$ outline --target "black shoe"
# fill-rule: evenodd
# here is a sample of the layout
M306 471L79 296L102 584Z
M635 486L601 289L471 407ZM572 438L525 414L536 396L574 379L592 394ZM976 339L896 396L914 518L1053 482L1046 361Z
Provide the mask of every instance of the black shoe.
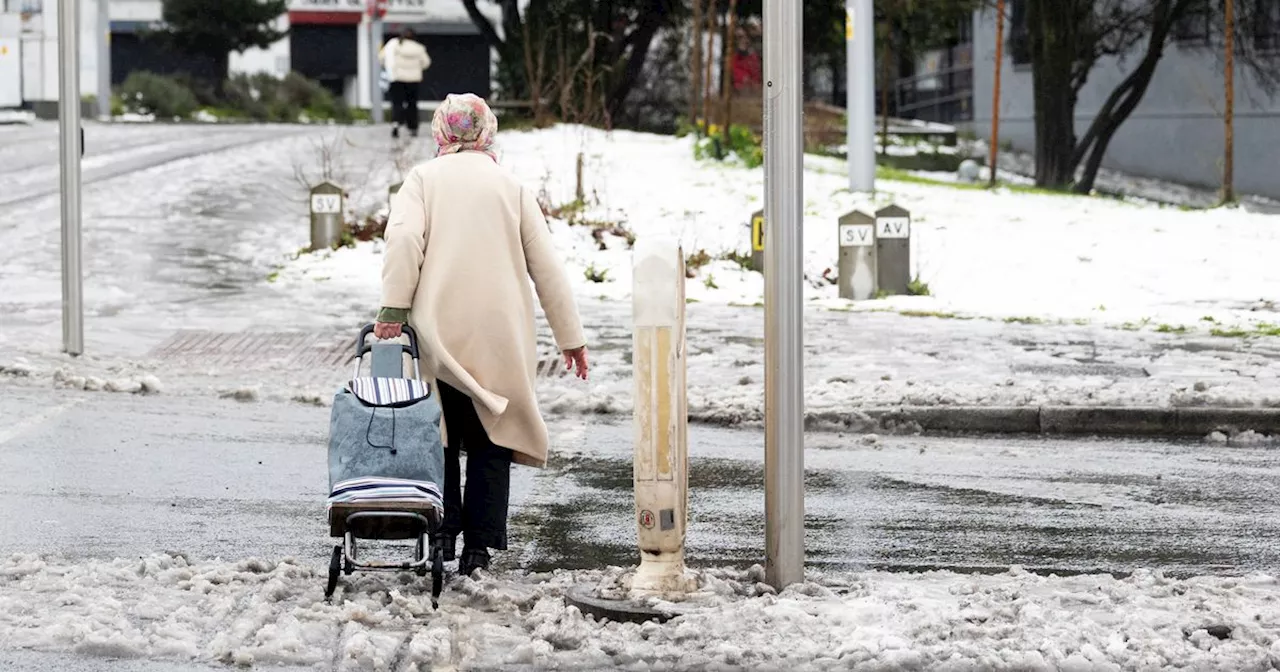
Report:
M456 559L456 536L448 533L438 532L432 537L432 543L435 548L442 550L444 561L452 561Z
M478 569L488 570L490 563L490 555L487 549L483 548L465 548L458 566L458 571L461 576L470 576Z
M398 126L394 126L392 130L391 135L393 139L398 139L400 135L399 128Z
M419 134L417 129L410 129L409 133L411 137L416 138L417 138Z

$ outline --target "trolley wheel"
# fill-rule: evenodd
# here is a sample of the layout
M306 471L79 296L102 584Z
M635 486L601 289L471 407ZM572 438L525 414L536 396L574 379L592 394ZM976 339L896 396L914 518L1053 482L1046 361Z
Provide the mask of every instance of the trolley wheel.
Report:
M423 536L419 536L415 548L414 562L419 562L427 559L427 548ZM424 563L415 568L416 575L420 577L425 577L429 571L426 563Z
M437 548L432 550L432 604L434 609L438 609L439 604L438 600L443 588L444 568L444 555L442 549Z
M341 571L342 555L343 546L339 545L335 545L330 559L328 578L325 593L326 600L329 600L335 592Z

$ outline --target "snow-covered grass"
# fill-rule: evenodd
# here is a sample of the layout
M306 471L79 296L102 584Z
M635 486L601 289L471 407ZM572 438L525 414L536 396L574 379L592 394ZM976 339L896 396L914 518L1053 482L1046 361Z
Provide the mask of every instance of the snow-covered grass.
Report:
M859 408L910 405L1278 406L1280 363L1273 304L1279 270L1265 266L1276 245L1268 217L1234 210L1187 212L1139 201L1040 194L1015 184L997 192L936 183L945 176L885 170L883 203L897 199L918 214L917 261L934 297L903 297L854 305L837 300L831 285L810 286L806 314L806 402L808 411L826 418ZM161 180L173 166L129 173L131 163L154 160L136 147L139 127L101 125L99 170L122 174L87 190L87 266L88 354L74 359L59 354L56 199L12 207L3 249L22 251L3 263L11 329L0 329L9 354L0 358L0 383L85 389L152 390L147 374L163 381L163 394L327 400L346 368L278 371L264 365L213 366L197 358L160 362L146 354L177 330L301 329L344 336L377 311L382 243L294 257L307 238L305 199L294 182L297 166L318 174L330 146L354 218L386 206L388 184L400 180L401 168L430 154L422 141L394 150L383 131L367 127L328 132L269 127L281 140L184 159L180 180ZM631 409L630 257L626 235L679 234L690 255L708 259L689 281L690 408L695 417L731 424L762 418L761 310L762 277L724 257L747 250L748 216L760 207L761 175L756 171L693 160L692 139L564 128L503 134L504 161L556 208L575 201L574 168L578 148L585 149L586 208L552 225L569 261L594 351L590 385L546 378L539 394L549 412L626 413ZM837 160L808 157L810 271L825 270L835 251L813 242L822 235L833 245L833 215L851 204ZM148 130L215 147L254 135L253 127L158 126ZM36 150L56 154L56 127L42 122L34 129L1 126L37 142L11 143L11 154L33 164ZM984 255L968 232L1008 234L995 240L1006 253ZM187 252L156 256L149 245L158 239ZM279 315L278 326L264 327L258 315ZM608 223L612 232L594 240L593 227ZM56 174L56 159L30 179ZM168 221L200 221L201 227L168 227ZM1200 260L1192 244L1202 232L1206 243ZM1071 247L1090 248L1085 262Z
M1190 211L1139 200L1052 194L1029 189L1020 180L993 191L955 184L942 174L887 171L875 198L849 193L841 160L809 155L805 159L804 247L807 299L820 306L844 310L903 310L1018 320L1069 321L1207 331L1255 333L1280 319L1270 301L1280 292L1280 268L1269 260L1280 254L1280 233L1272 217L1230 208ZM678 236L689 255L704 252L711 260L687 283L690 301L754 305L762 300L763 278L732 260L749 252L749 219L763 204L763 171L694 160L691 139L561 126L542 131L511 132L501 136L503 162L556 207L575 202L575 156L583 151L586 203L571 221L553 219L552 226L580 295L627 301L631 291L629 250L625 237L606 233L597 241L592 229L617 224L638 236ZM853 208L871 212L892 202L909 209L913 218L913 273L929 286L932 296L895 298L853 304L838 299L836 286L822 278L837 269L836 219ZM375 243L322 258L304 258L282 270L284 279L298 280L303 275L377 284L380 247Z
M339 670L526 669L1059 670L1267 670L1280 663L1280 583L1272 576L1175 580L1147 571L1120 580L1106 575L1043 577L1012 568L998 575L857 573L817 574L779 594L763 584L763 569L696 571L697 592L679 606L684 614L663 625L596 622L565 602L565 592L573 586L611 586L623 579L623 569L454 579L435 612L420 580L358 575L331 605L322 600L323 573L296 561L195 562L169 555L68 564L42 557L17 555L0 562L0 641L5 648L74 652L89 656L219 662L244 666L303 665Z

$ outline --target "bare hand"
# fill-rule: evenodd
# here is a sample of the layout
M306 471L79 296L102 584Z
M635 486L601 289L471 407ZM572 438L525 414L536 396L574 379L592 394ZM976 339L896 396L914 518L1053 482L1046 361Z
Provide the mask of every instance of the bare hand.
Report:
M391 323L377 322L375 325L374 333L377 338L384 340L389 340L399 338L402 333L402 324L398 323Z
M588 379L588 371L589 367L587 353L587 347L583 347L564 351L563 354L567 369L572 370L576 369L575 376L585 381Z

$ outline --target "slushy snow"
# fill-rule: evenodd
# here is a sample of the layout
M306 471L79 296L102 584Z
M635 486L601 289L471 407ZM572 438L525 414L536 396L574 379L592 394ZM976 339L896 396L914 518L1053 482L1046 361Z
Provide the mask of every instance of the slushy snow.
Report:
M872 204L845 193L841 161L806 157L806 407L815 421L844 423L858 408L955 405L1009 406L1096 405L1280 407L1280 351L1274 338L1222 338L1209 331L1278 321L1274 304L1280 268L1263 261L1278 255L1272 218L1235 209L1189 212L1141 201L974 190L880 180L881 196ZM5 249L24 251L6 262L13 272L3 281L17 327L0 331L0 383L17 386L57 386L90 391L150 391L143 378L159 378L164 394L324 403L349 374L346 367L289 367L258 361L219 364L200 354L162 361L150 354L179 328L220 332L308 331L338 344L377 311L382 242L315 254L295 255L307 236L305 205L293 177L298 166L317 172L326 148L341 146L334 169L349 189L353 216L385 208L388 184L430 153L422 142L396 149L372 127L337 130L183 126L160 153L209 151L274 133L278 140L184 158L180 164L129 172L144 139L133 126L91 128L114 153L99 158L99 169L121 175L89 186L90 258L87 293L89 353L75 359L58 353L57 199L42 197L11 208ZM695 419L731 424L757 422L763 415L762 277L720 256L747 252L748 218L762 203L761 171L694 160L689 139L561 126L541 131L501 133L502 161L555 208L574 200L576 153L583 151L587 207L575 223L550 221L579 300L594 363L590 384L559 377L542 377L538 397L547 412L627 414L631 409L630 252L622 226L637 236L677 235L690 256L704 250L709 261L688 280L690 410ZM894 200L916 215L916 260L934 295L852 303L839 301L825 274L834 264L834 217L851 207L873 209ZM40 164L33 148L57 145L50 126L13 151L19 161L41 166L34 193L56 184L56 163ZM168 240L181 235L186 256L158 256L138 241ZM554 345L542 326L540 354L554 360ZM210 216L207 227L169 226ZM179 167L183 180L156 181ZM138 219L107 219L128 210Z
M1280 322L1273 300L1280 288L1280 268L1268 261L1280 254L1280 233L1272 216L1228 208L1189 212L1134 198L1124 200L995 190L964 189L881 179L874 199L848 192L845 165L837 159L806 155L804 163L805 298L822 306L844 310L905 310L955 313L992 318L1061 320L1207 331L1213 326ZM625 236L592 231L615 222L639 236L670 236L679 239L688 255L704 252L712 259L688 280L687 295L692 301L755 305L763 299L763 276L727 259L731 253L749 254L749 218L763 204L763 172L694 159L691 139L561 125L547 130L500 134L503 163L555 208L575 201L577 153L583 151L586 206L575 222L552 218L551 226L579 295L629 301L631 290L631 255ZM832 279L837 270L836 219L853 208L870 213L893 202L912 212L913 273L930 286L931 297L904 297L853 304L839 300ZM353 250L303 257L286 267L281 278L294 281L323 277L330 292L334 283L377 285L381 243L366 243Z
M1003 670L1267 670L1280 663L1280 581L1268 575L1174 580L1145 570L1122 580L1108 576L1043 577L1012 568L998 575L857 573L819 574L778 594L762 583L763 569L694 571L698 590L676 606L683 614L663 625L599 622L569 605L564 596L570 587L615 584L624 569L453 578L436 612L421 581L357 574L330 605L322 601L323 573L294 561L195 562L173 555L68 564L49 558L17 554L0 563L0 641L8 648L81 653L90 656L219 662L257 668L279 663L342 670L520 669Z

